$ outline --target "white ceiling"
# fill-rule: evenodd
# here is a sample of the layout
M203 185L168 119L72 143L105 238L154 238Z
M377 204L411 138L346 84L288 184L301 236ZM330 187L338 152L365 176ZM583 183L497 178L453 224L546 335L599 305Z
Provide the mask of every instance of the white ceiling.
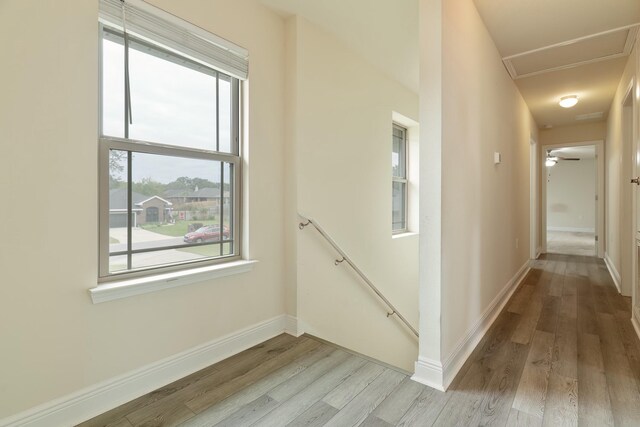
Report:
M611 55L612 59L526 77L515 80L539 127L577 124L576 115L603 112L603 117L595 121L606 119L616 89L624 69L628 56L620 56L628 30L623 31L564 46L548 49L528 55L517 57L513 63L526 72L548 70L582 61L601 60L603 56ZM593 35L640 22L640 0L473 0L503 58ZM575 108L563 109L557 104L561 96L577 94L581 100ZM626 43L626 55L630 46ZM509 65L509 59L504 64Z
M624 27L605 33L601 33L572 41L566 42L503 58L504 63L511 75L515 79L557 70L569 68L629 55L637 32L637 26L632 27Z
M477 8L503 57L578 38L616 28L640 22L640 1L636 0L474 0Z
M419 89L418 73L419 57L418 0L386 1L352 0L258 0L284 15L298 15L314 23L343 42L371 64L417 93ZM500 53L503 58L615 29L640 23L640 0L473 0ZM539 126L559 126L580 123L575 116L601 112L602 116L591 121L605 120L627 59L622 57L516 79L516 83ZM593 59L608 54L619 55L625 31L619 34L608 35L571 46L536 53L537 56L516 57L512 64L524 70L539 72L576 62ZM578 105L571 109L563 109L557 105L560 96L576 93L580 98Z
M577 115L599 112L604 112L603 117L594 121L603 120L606 116L628 58L624 57L608 61L598 62L583 66L534 76L521 79L515 81L521 93L540 128L546 125L556 126L581 123L575 119ZM573 93L579 97L579 102L575 107L566 109L558 106L559 97Z

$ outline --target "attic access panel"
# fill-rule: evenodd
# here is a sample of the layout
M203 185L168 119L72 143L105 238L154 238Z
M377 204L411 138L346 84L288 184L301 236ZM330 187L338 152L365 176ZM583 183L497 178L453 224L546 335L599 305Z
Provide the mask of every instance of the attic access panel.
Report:
M548 72L570 68L590 63L612 59L629 55L633 47L634 42L640 23L620 28L525 52L503 58L504 63L512 78L517 79Z

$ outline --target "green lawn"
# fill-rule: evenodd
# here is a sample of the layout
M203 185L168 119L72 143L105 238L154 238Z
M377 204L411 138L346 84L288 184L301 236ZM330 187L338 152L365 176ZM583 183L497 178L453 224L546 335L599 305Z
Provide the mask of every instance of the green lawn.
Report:
M110 237L109 240L110 240L110 244L117 244L121 242L119 240L112 237Z
M196 223L200 223L204 225L218 224L218 221L214 219L215 220L209 220L181 221L177 221L173 224L147 224L141 225L141 228L153 232L169 236L176 237L182 236L188 233L189 224Z

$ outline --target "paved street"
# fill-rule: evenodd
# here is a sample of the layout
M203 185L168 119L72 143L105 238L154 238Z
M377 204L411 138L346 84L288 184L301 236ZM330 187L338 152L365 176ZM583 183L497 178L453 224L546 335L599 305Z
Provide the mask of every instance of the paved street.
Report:
M179 245L183 243L183 237L175 237L163 235L139 228L132 228L132 235L133 249L143 249L155 247L161 247ZM121 228L110 228L110 237L117 239L120 243L110 245L110 252L115 252L127 250L127 230L126 226Z
M165 250L134 254L132 259L133 263L133 268L138 268L171 263L188 261L201 258L206 255L175 249ZM182 236L178 237L168 236L164 235L140 228L133 228L132 233L133 249L159 248L185 244ZM127 247L127 228L110 228L110 237L118 240L119 243L110 244L110 252L126 251ZM119 270L126 269L127 261L127 255L110 256L110 271L114 272Z

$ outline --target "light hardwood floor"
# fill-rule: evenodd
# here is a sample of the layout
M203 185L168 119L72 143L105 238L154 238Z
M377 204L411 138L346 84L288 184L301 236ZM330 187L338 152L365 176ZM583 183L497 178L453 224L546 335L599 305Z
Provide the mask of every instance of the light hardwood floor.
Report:
M596 256L596 248L595 233L583 232L577 232L557 231L547 230L547 253L558 254L589 256Z
M630 299L619 296L602 261L589 257L548 255L538 261L458 375L447 393L442 393L413 382L404 374L308 337L295 338L283 335L166 386L86 422L82 426L117 426L122 427L168 425L201 426L431 426L571 426L640 426L640 343L630 322Z

